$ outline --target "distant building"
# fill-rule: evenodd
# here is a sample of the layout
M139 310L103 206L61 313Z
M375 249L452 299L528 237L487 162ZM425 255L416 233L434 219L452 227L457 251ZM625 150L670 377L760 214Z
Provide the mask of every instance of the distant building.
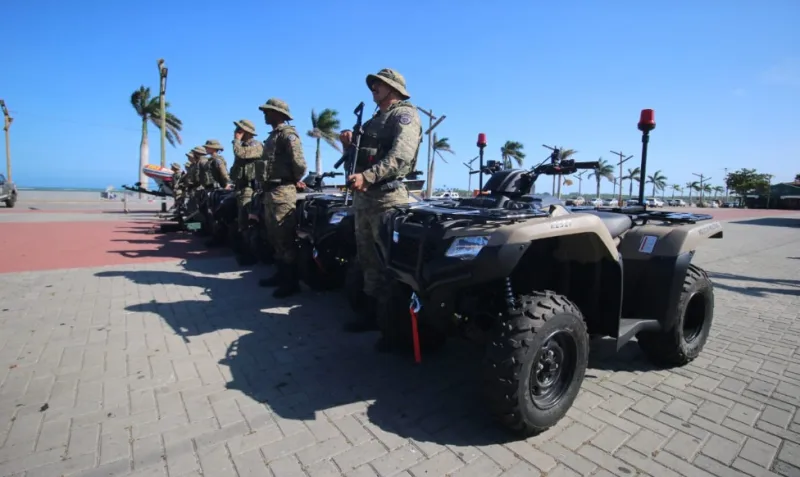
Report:
M800 210L800 182L797 181L793 182L779 183L771 186L769 194L748 195L745 199L745 205L749 208L768 208L777 209Z

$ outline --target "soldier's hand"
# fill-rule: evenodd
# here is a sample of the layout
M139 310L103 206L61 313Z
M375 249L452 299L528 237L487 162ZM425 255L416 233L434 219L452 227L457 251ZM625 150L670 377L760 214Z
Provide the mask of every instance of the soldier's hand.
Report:
M352 132L350 131L345 131L340 134L340 140L342 143L344 147L349 147L352 141Z
M302 181L298 181L296 184L296 188L300 190L302 190L306 188L308 186Z
M233 185L232 184L228 184L225 188L226 190L230 190L233 189Z
M243 137L243 131L241 131L237 130L236 132L235 130L234 136L235 140L241 141Z
M362 192L366 191L367 187L362 174L359 173L348 176L348 182L353 190L363 191Z

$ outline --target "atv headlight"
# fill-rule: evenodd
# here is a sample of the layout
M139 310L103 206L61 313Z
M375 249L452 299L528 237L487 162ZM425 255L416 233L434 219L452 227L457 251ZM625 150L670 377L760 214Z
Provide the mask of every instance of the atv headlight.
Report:
M330 217L329 222L329 224L337 224L341 222L346 216L346 212L336 212Z
M489 240L489 236L468 236L466 237L459 237L455 239L447 251L445 255L449 257L460 258L468 260L475 258L482 248L488 244Z

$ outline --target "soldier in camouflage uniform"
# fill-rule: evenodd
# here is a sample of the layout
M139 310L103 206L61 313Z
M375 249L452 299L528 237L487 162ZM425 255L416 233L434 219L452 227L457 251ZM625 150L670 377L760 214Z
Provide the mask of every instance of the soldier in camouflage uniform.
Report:
M176 208L180 203L183 197L183 186L182 181L183 175L181 166L177 163L171 163L171 169L173 174L172 177L172 183L173 197Z
M401 180L411 171L411 165L415 163L422 139L422 125L415 106L408 101L410 97L403 76L391 69L382 69L376 74L367 75L366 82L380 111L363 124L363 131L354 174L347 178L354 192L355 228L357 247L357 257L364 274L364 292L370 299L369 307L374 310L345 325L345 329L352 332L367 331L376 327L374 312L376 301L387 295L385 291L389 283L374 245L379 239L382 214L397 204L410 202L409 194ZM349 147L352 137L350 133L344 133L340 138L345 147ZM389 345L382 340L378 344L379 350Z
M209 139L204 145L205 152L209 155L207 164L208 170L214 182L223 188L227 189L231 187L231 183L226 160L219 153L224 150L218 140L214 139Z
M254 183L256 179L256 163L262 160L263 152L263 144L255 139L256 131L253 123L245 118L234 122L235 127L233 143L234 161L230 175L235 188L237 197L239 238L247 227L249 211L254 191ZM236 244L235 248L237 260L241 265L249 265L256 262L255 257L244 253L245 247L241 244Z
M279 298L286 297L300 290L297 272L295 243L296 233L296 187L306 173L306 163L299 135L293 126L286 124L286 120L292 120L288 105L282 100L272 98L259 107L264 113L266 123L273 127L264 144L263 157L257 172L257 178L263 183L265 203L265 216L268 240L273 247L277 273L271 277L260 281L259 285L263 287L277 287L272 296Z
M197 146L187 153L191 165L187 170L185 181L187 186L187 192L186 197L191 201L190 208L194 210L197 206L197 202L199 193L203 188L203 184L201 171L202 167L201 162L205 154L205 150L202 146Z

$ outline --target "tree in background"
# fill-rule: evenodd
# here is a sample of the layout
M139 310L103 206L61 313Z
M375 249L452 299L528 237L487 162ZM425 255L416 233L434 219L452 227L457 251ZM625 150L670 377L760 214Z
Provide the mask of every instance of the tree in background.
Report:
M589 175L588 178L595 177L597 186L596 191L596 197L599 198L600 196L600 191L601 179L605 178L614 184L615 178L613 174L614 170L613 166L609 164L601 156L598 160L598 167L593 170Z
M152 123L155 126L160 129L161 120L160 107L160 99L158 96L150 98L150 88L142 85L139 89L133 92L130 98L131 103L142 123L142 132L140 148L139 180L144 188L149 180L142 170L149 162L148 123ZM180 134L182 127L182 121L170 112L168 110L170 103L166 101L165 106L166 115L165 119L166 127L166 138L170 145L174 146L183 143Z
M737 171L728 173L725 180L726 185L728 189L733 191L739 196L741 201L749 193L753 192L764 193L769 187L769 179L768 174L762 174L753 169L744 168Z
M666 186L666 182L668 178L661 173L661 170L657 170L656 172L649 176L648 174L646 184L653 184L652 195L655 199L656 196L656 190L663 190Z
M678 184L673 184L670 186L672 190L672 199L676 198L675 197L675 193L678 192L682 192L682 187Z
M640 167L635 167L635 168L627 170L627 175L623 176L622 181L629 180L629 198L633 199L633 182L636 181L638 185L640 181L641 170Z
M501 156L503 163L505 169L510 169L513 167L512 163L512 159L516 162L518 166L522 166L526 155L523 151L524 147L522 143L515 141L507 141L501 148Z
M325 108L318 116L313 109L311 114L312 128L307 134L316 140L316 157L315 170L318 175L323 172L322 168L321 151L321 141L323 140L328 144L339 152L343 151L338 142L340 122L337 117L338 113L336 110Z

